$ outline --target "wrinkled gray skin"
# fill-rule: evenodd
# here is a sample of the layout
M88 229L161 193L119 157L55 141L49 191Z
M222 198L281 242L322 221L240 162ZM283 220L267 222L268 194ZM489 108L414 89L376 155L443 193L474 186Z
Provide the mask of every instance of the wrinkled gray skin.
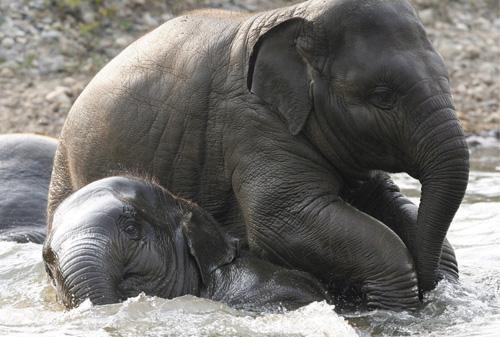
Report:
M176 197L155 183L132 177L110 177L92 183L71 195L56 209L52 224L52 230L44 244L43 253L46 269L54 284L63 303L70 308L88 298L95 304L115 303L143 292L149 295L171 298L188 294L225 302L235 307L255 310L285 308L294 309L314 301L328 300L326 292L320 282L305 272L289 270L240 252L237 240L223 233L214 219L197 205Z
M419 291L431 290L443 274L456 275L456 262L445 236L466 189L469 167L467 146L453 107L447 71L442 59L432 46L415 11L407 1L313 0L289 7L256 14L244 14L219 11L199 11L171 20L132 44L100 71L77 100L68 116L57 153L49 197L49 217L61 201L74 191L91 182L117 172L139 172L152 176L175 194L196 202L219 222L226 231L246 242L252 252L275 263L310 272L339 293L346 286L359 291L370 308L411 309L419 306ZM407 172L423 184L420 208L408 202L384 172ZM366 194L355 193L364 188L377 190L377 194L366 201Z
M52 138L30 134L6 134L0 136L0 240L13 241L21 243L31 242L40 243L44 242L46 231L46 215L48 191L54 156L57 146L57 141Z

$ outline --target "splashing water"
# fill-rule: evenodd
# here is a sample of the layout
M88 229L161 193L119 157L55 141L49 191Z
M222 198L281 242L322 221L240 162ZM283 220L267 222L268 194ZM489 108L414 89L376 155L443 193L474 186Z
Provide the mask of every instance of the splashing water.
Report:
M447 237L455 247L460 269L460 284L441 282L435 290L426 295L424 308L416 313L379 311L347 313L337 314L332 306L325 303L314 303L292 312L256 314L232 309L223 304L188 296L169 300L141 295L118 304L93 307L88 300L74 310L66 311L57 301L55 292L47 280L42 262L40 245L0 242L0 336L180 336L239 336L243 337L286 336L330 337L345 336L458 336L498 336L500 329L500 225L500 145L472 150L472 168L467 194ZM406 175L396 175L395 179L405 193L418 203L420 185Z
M47 280L41 258L41 246L34 244L18 244L7 242L0 242L0 332L1 336L100 336L241 336L257 337L272 336L296 336L353 337L358 336L352 327L342 317L335 313L334 307L325 303L314 303L294 311L279 313L256 314L232 309L223 304L190 296L169 300L141 295L121 303L102 306L94 306L87 300L77 308L67 311L57 302L55 292Z

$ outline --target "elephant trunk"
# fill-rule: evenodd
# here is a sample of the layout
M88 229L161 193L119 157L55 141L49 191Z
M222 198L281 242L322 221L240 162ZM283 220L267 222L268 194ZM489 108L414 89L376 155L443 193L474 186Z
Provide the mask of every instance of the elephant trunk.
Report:
M47 270L54 282L62 301L66 307L71 308L77 306L87 298L94 304L106 304L119 302L121 297L117 292L115 276L120 274L115 269L117 263L105 247L109 247L109 241L105 238L99 238L95 234L90 237L79 237L58 242L52 242L44 247L43 254Z
M410 247L415 259L420 289L422 291L433 289L438 281L438 265L441 254L443 242L451 222L463 198L468 183L469 165L469 154L464 134L451 103L451 99L448 95L434 98L429 104L434 104L432 111L421 122L414 134L417 144L416 150L417 166L416 175L422 184L421 199L417 220L417 229L415 247Z

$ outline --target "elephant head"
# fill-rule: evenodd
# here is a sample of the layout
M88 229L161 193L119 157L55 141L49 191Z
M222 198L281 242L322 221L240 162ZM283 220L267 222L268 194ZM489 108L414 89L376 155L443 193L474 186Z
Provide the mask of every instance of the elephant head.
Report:
M454 110L447 71L441 56L433 48L415 11L407 1L356 1L309 2L294 8L290 16L281 15L272 26L259 35L249 58L247 81L249 90L260 98L279 114L293 136L306 138L340 173L346 182L355 179L365 179L370 171L406 172L422 182L422 192L414 243L408 247L414 257L421 291L432 289L437 281L437 269L443 242L450 224L461 202L467 185L469 168L467 147L463 132Z
M184 200L177 198L158 185L138 178L126 177L112 177L96 181L77 191L61 203L54 214L51 231L44 245L43 256L47 272L55 285L63 303L68 307L74 307L87 298L94 304L114 303L143 292L149 295L170 298L187 294L198 295L209 274L219 267L232 261L236 255L236 245L221 233L215 220L199 207Z

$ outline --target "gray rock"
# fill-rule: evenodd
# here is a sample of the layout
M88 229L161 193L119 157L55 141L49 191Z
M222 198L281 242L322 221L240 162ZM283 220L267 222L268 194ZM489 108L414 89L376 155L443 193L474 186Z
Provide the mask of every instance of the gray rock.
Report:
M53 30L49 30L47 31L43 31L40 35L43 42L48 43L55 42L59 41L61 34L60 32Z
M153 17L152 17L150 13L147 12L143 14L142 19L142 20L145 24L147 26L151 27L155 27L159 25L159 24L158 20Z
M11 68L6 67L2 67L0 71L0 77L7 78L9 78L14 77L15 73Z
M12 29L11 34L12 36L17 37L22 37L26 35L26 34L23 30L18 28L19 27L16 27ZM17 25L21 25L24 23L17 21L16 22Z
M457 22L459 23L456 23L455 27L459 30L464 31L468 31L469 29L469 27L465 24L461 22Z
M40 74L44 75L57 72L64 70L65 65L65 61L63 56L61 55L49 55L47 56L42 58L38 60L38 69L40 73Z
M429 8L419 11L419 16L424 25L433 25L435 20L435 16L434 11L432 8Z
M95 13L89 4L85 2L83 2L80 4L80 8L82 15L83 22L90 23L94 22L96 18Z
M1 45L4 47L9 49L13 47L15 43L14 39L11 38L11 37L7 37L3 39Z
M76 59L77 58L83 56L81 55L85 55L86 49L80 44L78 40L73 38L69 38L62 36L60 40L58 45L62 54L71 56L72 57Z
M32 8L35 9L44 9L44 7L46 4L46 0L31 0L28 5Z
M76 80L72 77L66 77L63 79L63 83L67 86L71 86L75 84L76 82Z
M69 95L71 95L71 90L69 87L63 86L57 86L54 90L48 93L45 97L46 100L50 102L56 102L62 104L71 104L71 99L70 101Z
M29 40L25 37L17 37L16 40L17 43L22 44L26 44L28 41Z
M122 48L126 46L131 42L129 37L121 36L115 39L115 43L117 46Z

